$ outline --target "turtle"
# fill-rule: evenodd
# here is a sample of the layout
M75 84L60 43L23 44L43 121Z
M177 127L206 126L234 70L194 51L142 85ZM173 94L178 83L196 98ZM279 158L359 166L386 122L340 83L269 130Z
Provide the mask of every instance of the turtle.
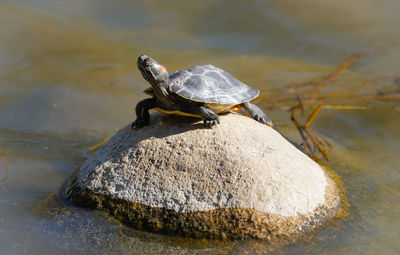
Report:
M144 55L140 55L137 62L137 66L145 80L150 83L151 87L143 91L152 97L143 100L137 103L135 110L137 118L131 125L132 129L140 128L149 124L150 115L149 110L154 109L167 114L174 114L202 118L205 126L210 127L220 124L220 120L217 114L224 113L243 108L247 110L255 120L272 127L273 123L261 109L250 101L259 96L259 90L248 86L235 78L227 72L210 64L194 66L169 74L166 68L150 57Z

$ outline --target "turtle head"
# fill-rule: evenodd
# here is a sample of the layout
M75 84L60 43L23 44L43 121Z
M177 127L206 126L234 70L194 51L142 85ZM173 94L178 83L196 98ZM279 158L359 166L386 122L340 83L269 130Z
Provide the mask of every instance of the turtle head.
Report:
M170 90L169 86L170 82L169 78L169 74L165 67L160 64L152 58L145 55L139 55L137 63L138 67L143 76L152 86L154 90L156 97L163 103L167 106L170 106L174 104L170 99L169 94Z
M161 65L156 61L150 57L149 57L145 55L140 55L138 58L137 65L143 76L147 81L153 85L155 83L164 82L168 82L169 80L169 74L165 67Z

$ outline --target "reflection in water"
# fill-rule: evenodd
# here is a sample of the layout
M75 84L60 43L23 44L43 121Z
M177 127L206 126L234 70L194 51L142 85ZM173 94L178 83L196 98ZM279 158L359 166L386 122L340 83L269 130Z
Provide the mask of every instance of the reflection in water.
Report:
M70 0L11 1L0 0L0 151L7 151L8 179L0 184L0 254L83 254L126 253L239 254L244 253L309 254L397 254L400 224L396 219L400 217L400 173L399 168L400 132L398 71L400 34L396 32L400 23L398 1L390 0L378 2L372 0L336 1L246 1L210 0L193 2L171 1L119 1ZM303 142L290 119L290 107L297 104L296 93L315 84L353 54L363 52L367 54L336 76L304 110L308 114L321 100L324 104L310 126L313 133L326 139L332 146L331 160L327 163L342 179L350 204L348 217L337 220L317 232L308 240L273 250L263 241L221 242L175 238L139 232L119 225L104 215L66 205L53 195L67 177L82 161L90 148L133 120L133 107L145 96L142 92L147 86L136 67L136 57L142 53L154 56L172 72L193 65L211 63L228 71L247 84L259 88L262 92L256 103L267 111L280 132L296 144ZM0 178L4 172L4 165L0 164Z
M115 221L98 214L94 214L88 210L72 207L69 204L61 203L59 199L53 195L42 198L42 203L37 205L30 210L31 214L36 217L29 225L30 234L34 235L33 239L44 242L52 246L52 250L60 252L65 251L78 254L96 254L100 251L104 254L113 254L121 252L132 254L210 254L233 253L233 248L231 242L174 237L166 238L164 236L155 234L138 231L121 226Z

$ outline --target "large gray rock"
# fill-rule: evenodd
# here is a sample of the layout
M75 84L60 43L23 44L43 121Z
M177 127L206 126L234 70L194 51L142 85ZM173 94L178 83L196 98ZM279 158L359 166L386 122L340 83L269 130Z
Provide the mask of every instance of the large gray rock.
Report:
M335 184L321 167L296 148L273 129L241 115L231 114L221 117L221 124L214 128L204 128L201 123L188 118L167 116L156 113L151 116L151 125L138 130L132 130L127 126L121 130L105 144L98 149L73 175L67 184L65 190L66 196L77 204L88 207L106 210L123 222L137 228L189 236L203 236L217 238L240 238L251 237L273 239L280 237L287 239L295 238L298 233L309 230L330 218L337 208L339 203L338 191Z

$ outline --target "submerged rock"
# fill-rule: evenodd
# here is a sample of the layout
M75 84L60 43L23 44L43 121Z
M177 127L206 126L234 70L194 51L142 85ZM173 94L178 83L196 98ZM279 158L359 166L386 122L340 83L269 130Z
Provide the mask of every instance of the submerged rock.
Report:
M126 224L141 229L187 236L219 238L244 238L249 237L271 239L282 237L288 240L328 220L338 207L339 201L338 191L334 183L320 166L297 149L276 131L249 118L235 114L221 116L221 124L214 128L203 128L201 121L193 123L189 118L167 116L156 113L151 116L151 125L137 130L131 130L129 126L122 129L87 159L66 184L64 192L67 198L76 204L86 207L105 210Z

